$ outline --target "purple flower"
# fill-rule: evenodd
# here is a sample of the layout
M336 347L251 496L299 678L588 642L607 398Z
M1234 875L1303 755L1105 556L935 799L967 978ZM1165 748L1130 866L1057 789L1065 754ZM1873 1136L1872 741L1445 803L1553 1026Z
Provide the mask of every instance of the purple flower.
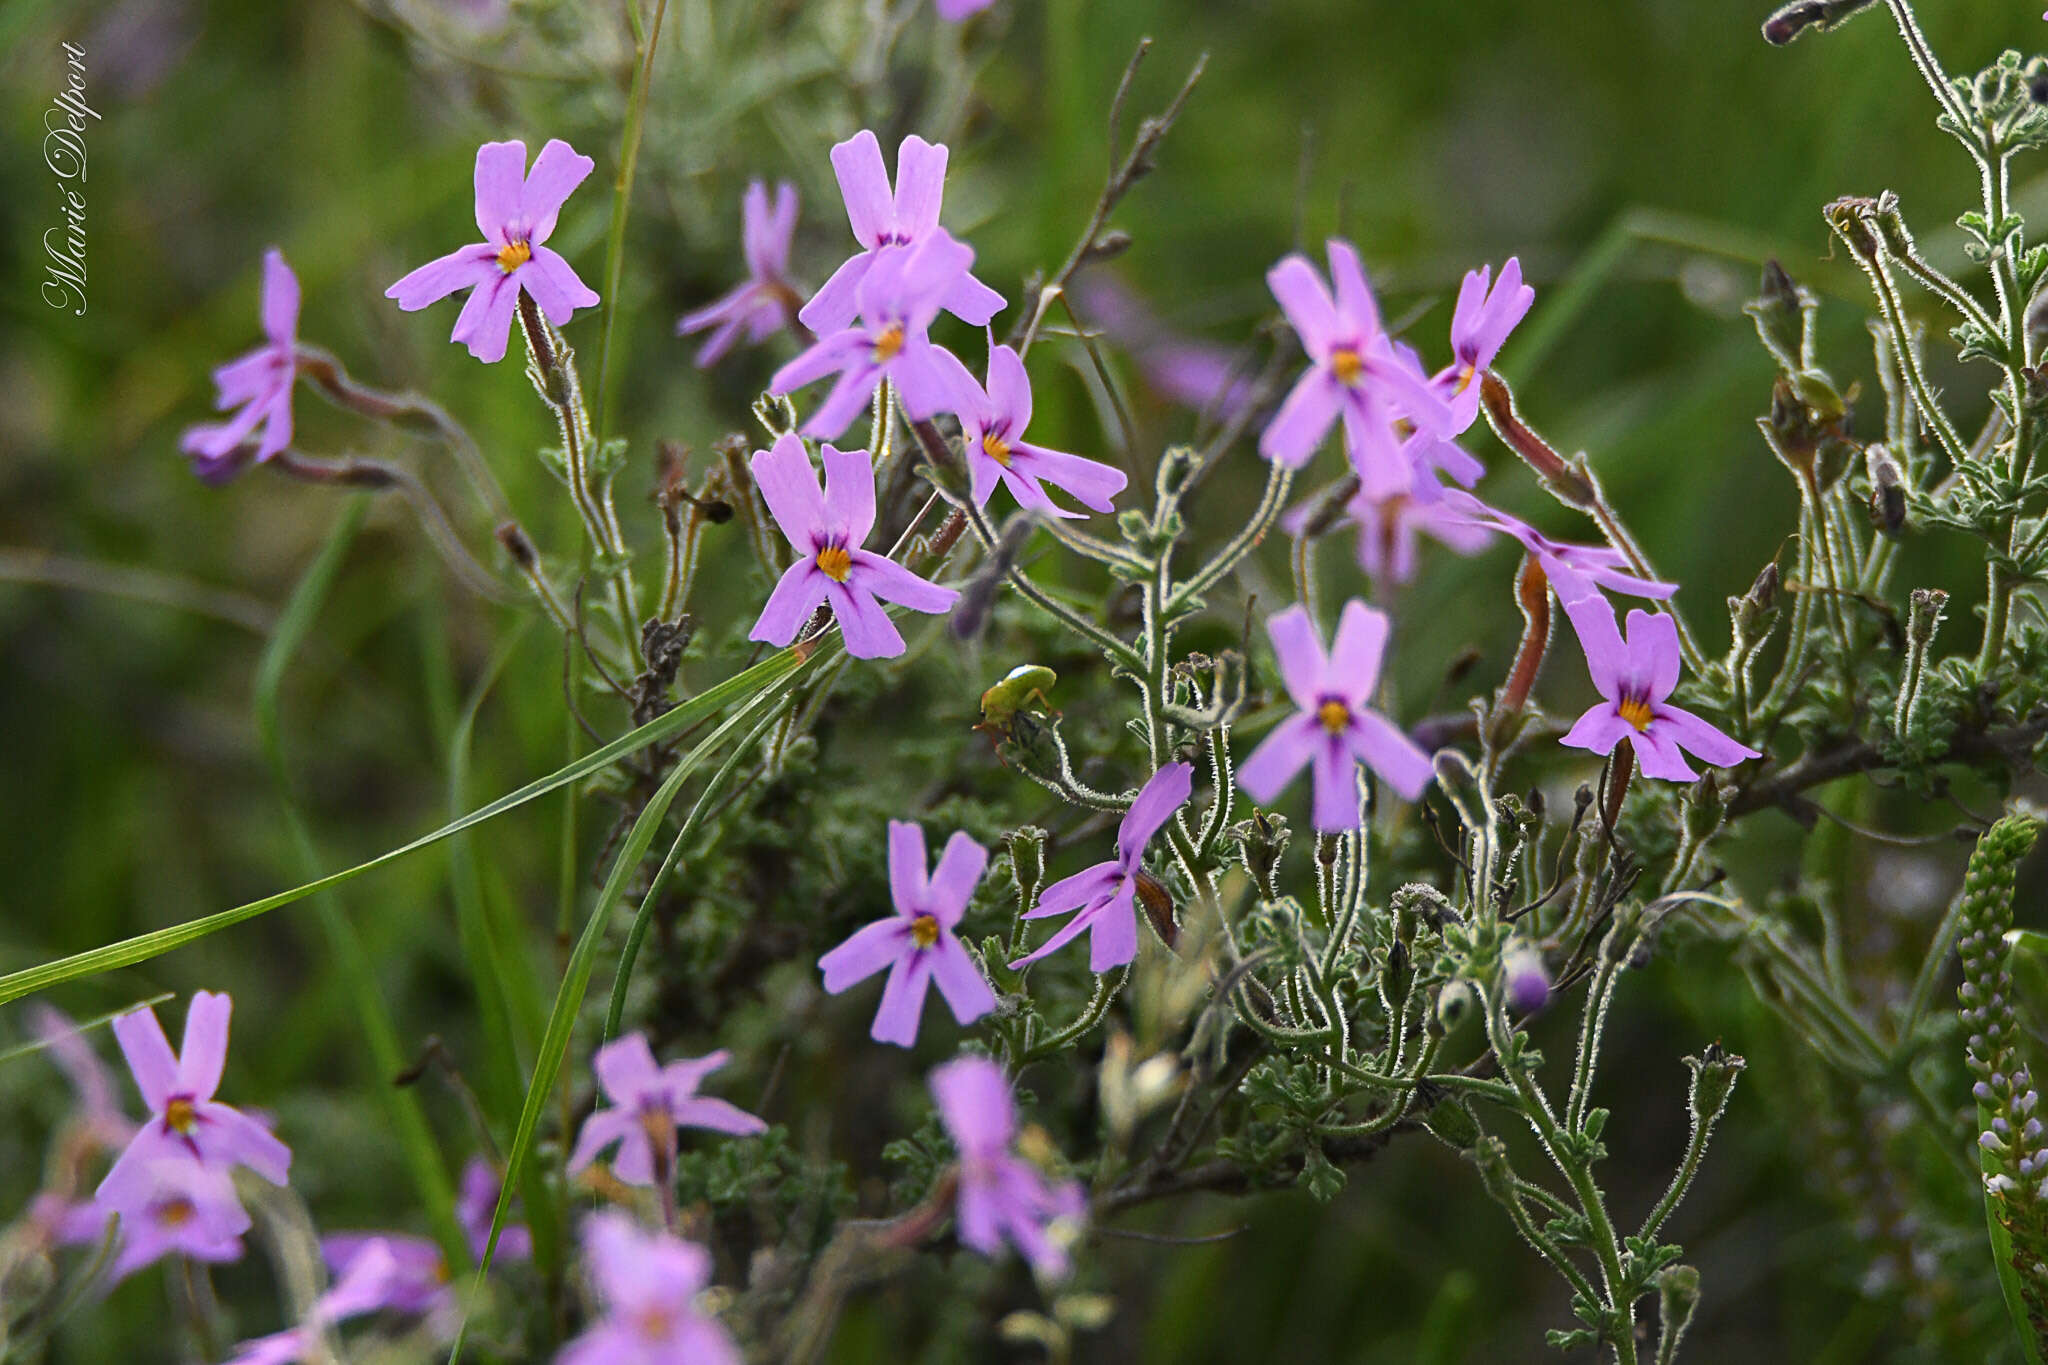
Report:
M830 154L854 236L864 250L844 263L799 313L800 321L820 335L845 329L864 308L858 287L876 263L894 247L914 246L934 238L952 240L939 224L949 149L911 134L899 144L896 185L893 194L876 136L865 130L834 146ZM1005 304L1001 296L966 272L973 256L969 253L959 272L943 281L938 306L976 327L985 325Z
M355 1270L357 1259L378 1247L392 1260L391 1272L377 1281L382 1296L375 1307L409 1315L433 1314L451 1306L450 1269L440 1245L426 1238L383 1232L351 1232L328 1235L320 1240L321 1253L333 1275L347 1279ZM501 1182L493 1165L479 1155L465 1165L455 1211L474 1255L480 1260L484 1252ZM525 1225L513 1224L501 1230L495 1261L524 1260L531 1256L531 1233Z
M474 1155L465 1167L460 1183L455 1212L475 1257L480 1261L488 1244L490 1229L502 1188L501 1176L490 1161ZM508 1224L500 1230L494 1262L529 1259L533 1250L530 1230L525 1224Z
M261 306L265 345L214 370L217 409L241 408L228 422L189 427L180 439L180 448L192 457L195 473L210 483L226 482L253 458L239 451L261 424L262 433L254 445L253 461L264 462L290 445L293 436L292 393L296 372L296 330L301 300L299 283L278 249L272 248L265 254Z
M754 454L751 469L773 516L798 556L774 588L748 638L786 647L821 603L829 602L843 634L848 653L857 658L887 658L902 654L906 644L879 602L892 602L923 613L944 612L958 599L958 592L930 583L894 561L861 548L876 519L872 467L867 451L840 451L828 444L820 448L826 476L823 495L801 439L785 432L769 451Z
M1561 600L1567 602L1599 588L1652 600L1667 600L1679 589L1676 583L1640 578L1624 554L1610 547L1557 542L1519 519L1490 507L1462 489L1447 489L1441 494L1445 505L1459 522L1508 534L1537 559Z
M1027 919L1079 911L1037 950L1009 965L1017 970L1054 952L1083 932L1090 932L1090 969L1098 974L1131 962L1137 953L1138 936L1135 903L1145 848L1161 827L1188 799L1192 785L1192 765L1178 762L1163 765L1136 796L1119 827L1116 842L1117 856L1046 887Z
M895 913L862 928L819 959L825 991L836 995L887 967L889 974L870 1034L875 1040L907 1047L914 1044L928 990L934 980L958 1022L964 1025L994 1009L994 992L954 933L988 861L988 851L963 832L953 833L927 880L926 844L919 824L892 820L888 826L888 865Z
M1147 309L1142 300L1110 277L1093 273L1083 276L1076 286L1084 314L1130 354L1150 384L1165 396L1194 409L1211 413L1218 420L1228 420L1250 396L1251 380L1230 348L1175 334Z
M1313 363L1261 434L1260 453L1293 468L1305 464L1341 415L1350 459L1367 491L1379 496L1408 490L1413 478L1395 425L1402 417L1439 436L1453 435L1453 414L1430 382L1401 361L1380 326L1378 309L1353 247L1334 238L1326 244L1336 292L1334 300L1310 262L1299 254L1286 257L1268 273L1268 283Z
M383 1295L375 1307L410 1316L421 1316L437 1312L452 1304L451 1272L441 1247L430 1239L393 1233L345 1232L322 1237L319 1244L322 1257L332 1274L345 1278L355 1270L358 1260L376 1248L391 1261L391 1270L377 1282Z
M615 1107L596 1111L585 1120L569 1162L571 1173L585 1168L606 1148L618 1144L611 1171L623 1183L653 1185L657 1174L656 1143L660 1143L665 1154L672 1154L675 1127L696 1127L736 1135L755 1135L766 1131L767 1123L725 1101L696 1094L704 1079L727 1063L731 1054L721 1049L705 1056L658 1066L644 1034L634 1033L619 1038L599 1049L593 1065L602 1089Z
M1396 432L1407 432L1401 439L1401 455L1412 472L1412 484L1407 493L1420 502L1435 502L1443 490L1438 474L1468 489L1485 473L1485 465L1455 441L1425 429L1413 429L1409 422L1396 423ZM1394 342L1393 349L1396 359L1416 378L1439 389L1457 416L1456 431L1463 432L1476 416L1477 389L1470 390L1474 397L1469 410L1460 409L1459 389L1455 380L1446 378L1448 371L1435 377L1428 376L1419 353L1405 342Z
M1050 1184L1037 1167L1009 1151L1017 1123L1010 1087L999 1066L985 1058L966 1056L932 1070L928 1080L943 1122L961 1155L957 1215L960 1242L990 1257L997 1253L1007 1238L1039 1274L1050 1279L1064 1276L1070 1266L1065 1248L1046 1231L1054 1220L1077 1222L1085 1215L1086 1201L1078 1181Z
M994 0L935 0L935 7L940 17L946 20L956 22L962 21L977 13L990 7Z
M1361 570L1378 584L1403 584L1413 579L1418 559L1418 536L1426 534L1459 555L1472 555L1487 544L1489 531L1451 513L1441 501L1427 501L1402 493L1382 499L1371 498L1361 489L1345 506L1344 519L1358 527L1357 558ZM1282 520L1282 529L1291 535L1299 535L1318 506L1313 500L1291 510Z
M1367 704L1376 686L1389 631L1387 616L1355 599L1345 605L1332 648L1327 658L1307 610L1298 605L1269 618L1267 624L1284 685L1300 714L1282 722L1238 769L1238 783L1260 803L1271 803L1305 764L1313 769L1313 822L1318 831L1333 832L1355 829L1360 821L1353 776L1359 762L1376 772L1405 799L1413 801L1433 777L1432 758L1397 727Z
M1603 700L1582 715L1561 743L1607 755L1624 737L1632 744L1638 766L1646 777L1689 782L1698 776L1686 762L1682 750L1713 766L1726 767L1761 755L1732 739L1698 716L1667 701L1680 677L1682 659L1674 618L1633 609L1627 617L1627 643L1617 629L1612 606L1596 592L1564 603L1585 654L1589 672Z
M252 1224L238 1199L228 1170L177 1157L155 1157L132 1165L127 1198L120 1207L119 1249L108 1273L112 1284L170 1253L213 1264L238 1260L244 1251L241 1236Z
M977 505L984 505L999 480L1010 488L1019 505L1053 517L1070 518L1082 515L1061 509L1046 495L1041 482L1053 483L1098 513L1113 511L1112 498L1126 486L1126 474L1104 463L1023 442L1020 438L1031 418L1032 396L1024 363L1013 348L1001 344L990 349L987 387L970 383L959 399L959 413L971 475L972 495Z
M285 1184L292 1153L263 1124L213 1098L225 1065L232 1001L226 994L201 991L194 995L188 1009L182 1051L174 1055L153 1010L144 1008L118 1016L111 1024L150 1115L99 1186L96 1197L103 1204L129 1216L162 1182L149 1171L166 1163L186 1162L223 1175L234 1165L245 1165L272 1184Z
M554 138L545 145L527 173L525 142L518 140L482 144L477 154L474 173L476 224L487 240L458 250L410 272L385 292L406 311L418 310L468 286L472 291L457 319L450 340L464 343L477 359L492 364L505 356L512 316L522 289L552 324L563 325L578 308L594 306L600 301L559 254L542 245L554 231L562 204L594 167L592 158L578 154L565 142Z
M891 379L906 415L920 421L959 405L976 387L964 365L949 352L931 342L927 333L946 295L963 278L974 257L971 248L937 232L916 247L878 252L856 287L860 322L827 334L777 371L768 384L772 394L787 394L835 372L839 379L802 429L806 435L830 439L838 436L869 404L881 380Z
M695 362L701 368L715 364L742 334L751 345L763 342L786 325L801 296L786 276L798 205L796 190L789 182L779 182L772 211L763 181L751 182L743 199L743 252L751 278L711 305L684 315L675 326L679 336L715 327L716 331L698 351Z
M720 1324L697 1310L693 1300L711 1282L712 1257L703 1248L659 1232L643 1232L626 1213L605 1210L588 1216L582 1229L586 1263L594 1288L605 1309L604 1316L557 1355L555 1365L741 1365L742 1355Z
M1457 431L1463 431L1476 419L1480 395L1473 379L1491 366L1511 332L1527 314L1534 302L1535 290L1524 284L1518 259L1511 256L1501 269L1500 277L1489 286L1491 267L1487 265L1464 275L1451 324L1454 363L1437 376L1438 383L1452 394L1451 405L1458 418Z
M326 1358L320 1347L326 1329L341 1321L394 1307L394 1287L412 1273L406 1258L386 1239L370 1238L355 1252L332 1286L315 1300L304 1322L288 1330L242 1343L228 1365L288 1365L311 1356Z
M1551 979L1541 951L1528 939L1516 938L1510 941L1502 959L1502 967L1508 1002L1520 1014L1531 1014L1543 1008L1549 997Z

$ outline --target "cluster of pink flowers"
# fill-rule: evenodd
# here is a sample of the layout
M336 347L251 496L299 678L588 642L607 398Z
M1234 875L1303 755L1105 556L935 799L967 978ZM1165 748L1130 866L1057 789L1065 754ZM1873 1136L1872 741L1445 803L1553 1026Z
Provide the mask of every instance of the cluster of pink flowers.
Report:
M804 345L769 381L778 396L833 381L807 419L751 458L754 482L793 553L752 627L751 639L786 647L829 612L854 658L894 658L907 647L884 604L932 615L950 610L960 595L865 547L877 519L874 460L831 444L883 395L913 423L956 417L976 506L1004 485L1019 506L1047 518L1076 517L1047 488L1109 513L1127 478L1112 466L1026 441L1033 395L1022 355L991 340L982 380L930 333L944 315L986 328L1005 301L973 273L975 252L940 224L949 151L912 134L899 144L893 185L876 135L864 130L830 152L857 248L806 301L790 270L798 207L794 188L752 183L743 201L745 283L678 322L678 333L709 332L698 365L789 331ZM1433 373L1415 348L1388 335L1356 249L1330 240L1328 282L1303 255L1286 256L1266 278L1310 361L1259 436L1265 458L1298 469L1341 427L1361 569L1381 586L1410 579L1425 535L1468 555L1499 534L1520 544L1564 604L1601 697L1562 742L1606 754L1626 739L1644 776L1677 781L1696 777L1685 756L1722 766L1758 756L1671 700L1683 663L1674 617L1632 610L1624 639L1605 593L1668 600L1678 585L1649 578L1617 548L1560 542L1472 494L1485 466L1458 443L1479 417L1481 380L1535 299L1515 259L1465 276L1450 322L1451 362ZM89 1205L54 1201L37 1214L56 1238L84 1239L120 1216L118 1274L173 1251L204 1261L236 1258L249 1223L229 1175L237 1165L282 1184L291 1155L263 1124L214 1099L226 1051L228 1000L203 992L192 1001L183 1053L175 1056L147 1009L114 1025L151 1118L134 1128L110 1104L81 1043L64 1051L105 1144L126 1146ZM1391 618L1356 598L1343 603L1328 649L1311 611L1297 604L1267 618L1285 714L1235 771L1245 792L1269 805L1308 768L1315 828L1354 831L1366 810L1360 770L1412 803L1435 777L1433 757L1380 709ZM599 300L546 242L593 161L552 139L528 169L523 141L485 143L475 159L475 214L482 240L416 269L386 291L408 312L468 289L451 337L487 363L505 356L513 312L527 308L558 327ZM962 924L990 857L966 832L954 832L932 867L919 824L887 823L890 910L818 959L825 990L835 995L886 972L871 1030L874 1040L912 1047L933 985L962 1027L1002 1007ZM993 1061L965 1055L930 1072L929 1088L960 1155L956 1220L961 1243L993 1256L1007 1241L1047 1278L1067 1271L1066 1242L1087 1211L1077 1182L1053 1183L1014 1151L1017 1122L1010 1081ZM559 1360L738 1361L738 1349L697 1302L713 1271L709 1252L616 1211L584 1220L584 1256L603 1311ZM600 1048L592 1063L607 1104L585 1120L566 1164L577 1173L604 1159L617 1181L645 1187L672 1180L681 1128L745 1137L766 1131L764 1120L698 1090L729 1054L659 1064L642 1034ZM1129 802L1110 857L1048 886L1024 918L1071 917L1010 967L1021 971L1087 934L1091 972L1124 969L1138 955L1137 901L1161 894L1144 856L1192 798L1192 766L1162 763ZM275 250L265 259L262 348L215 373L225 424L192 429L183 442L203 476L220 478L289 445L299 296L296 280ZM337 1281L298 1328L247 1344L242 1365L296 1360L331 1323L380 1308L427 1315L447 1308L446 1269L434 1244L394 1234L342 1234L322 1243ZM499 1194L496 1173L476 1162L463 1177L462 1222L480 1253ZM1517 1008L1540 1009L1549 988L1540 953L1521 944L1512 972ZM964 19L988 0L937 0L944 18ZM516 1226L501 1233L498 1255L524 1255L528 1238ZM1304 535L1314 508L1301 507L1282 524ZM1217 357L1201 354L1201 373L1220 386Z

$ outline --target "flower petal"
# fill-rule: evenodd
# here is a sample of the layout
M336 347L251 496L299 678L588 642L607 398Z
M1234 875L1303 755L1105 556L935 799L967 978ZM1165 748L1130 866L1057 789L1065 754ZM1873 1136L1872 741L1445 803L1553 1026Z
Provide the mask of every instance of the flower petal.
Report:
M1356 250L1349 242L1334 238L1327 241L1326 248L1341 326L1361 343L1380 332L1379 312Z
M1090 939L1090 971L1100 974L1132 962L1137 954L1137 927L1135 907L1136 879L1126 878L1113 896L1093 918Z
M768 451L754 453L749 464L755 481L778 527L800 556L816 553L812 539L826 528L825 502L803 441L792 433L780 434Z
M605 1093L615 1105L631 1107L637 1104L646 1093L660 1084L660 1070L645 1033L635 1032L615 1039L598 1050L593 1061L594 1072Z
M1758 751L1738 742L1701 717L1684 708L1661 702L1656 706L1651 728L1667 731L1676 744L1702 761L1716 767L1729 767L1746 760L1762 757Z
M1357 778L1357 763L1344 737L1326 734L1316 745L1312 758L1313 799L1312 804L1312 821L1316 829L1323 832L1336 832L1357 829L1361 818Z
M923 613L934 614L950 610L960 597L957 590L930 583L902 565L870 551L857 549L851 552L852 562L848 582L857 584L873 596Z
M1093 926L1098 913L1107 900L1087 905L1057 930L1037 949L1007 964L1012 971L1021 970L1055 953Z
M301 301L300 285L279 249L272 248L265 254L261 303L262 324L266 335L279 347L288 349L294 346Z
M874 249L890 229L894 211L887 172L875 133L864 129L851 138L831 148L830 157L841 191L853 235L864 248Z
M1260 455L1294 469L1307 463L1321 444L1342 406L1341 389L1321 366L1315 366L1303 374L1261 434L1259 444Z
M1645 777L1670 781L1689 782L1697 780L1698 774L1686 761L1672 733L1654 723L1648 730L1630 733L1629 739L1634 750L1637 766Z
M922 911L926 901L927 859L925 839L921 826L911 821L891 820L887 828L887 857L892 899L898 912L906 916L914 916Z
M507 350L512 317L520 289L511 278L500 274L489 274L480 281L466 302L451 333L451 340L465 344L474 358L485 363L495 363L503 358Z
M1631 673L1632 658L1615 623L1613 609L1603 596L1594 592L1563 603L1586 657L1589 673L1597 690L1611 702L1619 700L1624 679Z
M895 232L909 240L914 241L938 227L948 159L948 148L942 144L931 144L913 133L903 139L898 148L893 212Z
M858 288L876 258L872 251L864 251L847 259L799 311L798 320L816 335L825 336L849 328L858 313Z
M696 1097L672 1106L671 1118L679 1126L696 1127L734 1135L749 1136L765 1132L769 1126L765 1121L722 1099L707 1097Z
M228 994L202 991L195 993L189 1005L179 1058L179 1093L196 1100L211 1100L217 1089L224 1069L233 1003Z
M913 950L907 920L893 916L867 924L821 957L818 964L823 976L823 989L829 994L839 994L887 967Z
M786 395L805 387L825 375L839 372L864 359L871 345L865 331L848 326L838 331L823 334L820 340L780 367L770 379L768 387L771 393Z
M1266 628L1274 650L1283 686L1298 708L1311 713L1320 704L1324 690L1333 680L1314 623L1305 607L1298 604L1266 619Z
M594 307L600 302L599 296L582 282L565 259L548 247L535 245L531 260L514 274L517 282L527 290L548 320L558 326L568 322L576 309Z
M1004 296L980 281L972 273L962 272L944 292L941 307L970 326L983 327L1007 305Z
M1324 690L1345 694L1354 709L1362 708L1376 689L1390 628L1389 617L1355 598L1347 602L1341 613L1323 682Z
M1120 824L1116 840L1120 861L1126 869L1140 865L1145 847L1164 824L1188 799L1192 789L1192 764L1175 762L1161 766L1138 793Z
M906 646L898 630L871 593L856 584L828 583L828 600L831 604L849 655L859 659L892 658L901 654Z
M979 1056L964 1056L932 1069L927 1082L936 1103L943 1123L961 1154L971 1159L1000 1153L1006 1149L1016 1130L1014 1102L1009 1082L998 1064Z
M932 950L934 981L959 1024L965 1025L993 1011L997 1002L993 990L962 944L952 934L943 934Z
M1319 361L1331 348L1343 329L1334 302L1311 262L1299 253L1287 256L1268 271L1267 278L1270 289L1309 355Z
M261 1123L231 1106L212 1101L203 1101L194 1106L204 1140L201 1145L206 1157L223 1169L234 1164L244 1165L272 1184L282 1186L287 1183L291 1156L289 1148Z
M928 882L922 908L936 917L942 926L950 930L959 923L967 905L986 868L989 856L988 850L963 831L957 831L948 839Z
M1303 765L1310 762L1321 747L1325 732L1315 715L1296 715L1283 722L1239 765L1236 776L1239 785L1260 804L1271 804L1290 783Z
M866 450L842 451L828 443L821 446L820 455L825 472L823 503L823 525L844 534L848 547L858 547L864 543L873 526L876 512L873 466Z
M1028 427L1032 414L1032 393L1025 365L1018 353L1009 345L998 345L989 352L986 393L996 414L1007 423L1007 430L1013 435L1020 434Z
M1026 471L1061 488L1094 511L1107 513L1114 510L1113 498L1126 487L1128 480L1123 471L1105 463L1027 443L1015 442L1012 446L1013 469Z
M813 438L830 439L838 437L859 416L870 407L884 371L863 353L855 356L842 372L824 401L802 428L804 434Z
M1402 730L1376 711L1360 709L1354 713L1352 725L1345 732L1345 739L1352 753L1376 773L1406 801L1414 802L1435 775L1432 757Z
M931 978L933 963L931 953L915 952L898 960L891 970L871 1030L871 1037L877 1041L908 1047L914 1044Z
M521 140L482 143L477 152L474 169L475 215L477 226L488 242L502 246L507 241L506 228L522 220L523 185L526 167L526 147Z
M782 574L747 638L783 647L789 645L801 631L827 597L830 579L818 569L815 558L804 558L794 563Z
M521 216L528 226L531 241L536 245L547 240L555 228L560 209L568 196L595 168L591 157L577 153L567 142L552 138L541 150L525 178L521 203Z
M1648 683L1651 701L1661 702L1675 689L1681 672L1682 658L1674 617L1635 609L1629 612L1627 619L1627 646L1631 672Z
M1616 744L1634 732L1633 724L1621 717L1613 701L1604 701L1587 710L1560 741L1563 745L1580 748L1604 755L1610 753Z
M637 1116L627 1110L613 1108L594 1111L584 1120L566 1169L573 1174L592 1164L606 1148L640 1131Z
M1035 905L1023 918L1030 920L1067 912L1108 897L1122 878L1124 870L1118 861L1110 860L1095 864L1080 872L1055 882L1041 892Z
M473 244L459 249L413 270L384 291L405 311L417 311L463 288L480 284L491 276L501 274L496 264L496 248L485 244Z
M112 1029L145 1104L153 1114L161 1114L180 1084L179 1063L153 1010L147 1006L121 1015L113 1020Z

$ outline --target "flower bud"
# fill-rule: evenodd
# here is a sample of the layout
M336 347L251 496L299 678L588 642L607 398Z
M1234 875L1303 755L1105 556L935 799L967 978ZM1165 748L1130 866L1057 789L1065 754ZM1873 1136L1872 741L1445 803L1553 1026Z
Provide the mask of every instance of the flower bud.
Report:
M1906 516L1906 500L1901 470L1882 445L1872 444L1866 450L1866 466L1872 488L1870 499L1870 514L1873 525L1886 536L1897 536L1904 527Z
M1527 939L1518 937L1510 941L1501 961L1504 985L1509 1006L1519 1014L1533 1014L1547 1003L1551 981L1544 959L1540 951Z

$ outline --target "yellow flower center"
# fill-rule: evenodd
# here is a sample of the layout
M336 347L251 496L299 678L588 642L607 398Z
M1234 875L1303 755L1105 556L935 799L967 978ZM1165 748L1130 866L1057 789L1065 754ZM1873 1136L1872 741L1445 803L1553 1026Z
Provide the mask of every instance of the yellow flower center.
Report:
M920 914L913 919L911 927L911 935L916 946L920 948L930 948L937 940L941 929L935 917L929 914Z
M523 239L509 242L500 248L497 254L497 262L502 272L509 276L532 258L532 250L530 244Z
M984 435L981 442L984 452L1001 466L1007 469L1011 463L1011 449L1009 443L1000 435L990 433Z
M1356 385L1362 377L1363 363L1357 349L1349 347L1340 347L1333 351L1329 358L1329 365L1332 372L1339 381L1347 386Z
M190 1099L180 1097L171 1099L166 1107L164 1118L166 1126L184 1136L190 1136L196 1124L196 1107Z
M1651 704L1645 699L1630 697L1619 702L1617 706L1618 714L1639 732L1645 732L1653 719Z
M1325 729L1332 734L1342 733L1350 724L1351 716L1347 705L1342 700L1330 699L1320 705L1317 712L1318 718Z
M1477 375L1474 365L1467 363L1460 366L1457 375L1456 390L1461 392L1471 384Z
M157 1212L158 1221L166 1227L179 1227L191 1221L196 1212L194 1205L189 1199L177 1197L160 1206Z
M645 1340L658 1343L667 1341L673 1332L674 1320L666 1310L659 1308L648 1308L636 1318L636 1327Z
M901 323L892 323L874 339L872 346L872 356L875 364L883 364L894 358L904 347L904 329Z
M849 550L841 545L830 545L817 552L816 561L818 568L833 581L843 583L849 575L852 562Z

